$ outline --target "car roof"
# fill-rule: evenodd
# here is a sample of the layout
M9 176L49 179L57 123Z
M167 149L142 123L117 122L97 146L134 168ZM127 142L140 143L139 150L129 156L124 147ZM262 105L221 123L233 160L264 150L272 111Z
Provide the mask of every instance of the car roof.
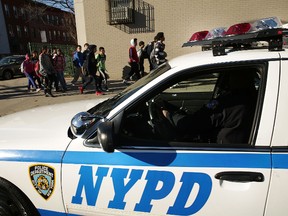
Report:
M280 58L279 54L284 56L286 57L288 56L288 52L286 51L269 51L266 49L257 49L253 50L243 50L239 51L231 52L226 55L218 56L213 56L212 50L191 53L180 56L170 60L169 63L172 69L173 68L186 68L195 67L203 65L216 64L228 62L248 61L255 60L280 59L278 58ZM186 49L188 48L184 48L182 49Z

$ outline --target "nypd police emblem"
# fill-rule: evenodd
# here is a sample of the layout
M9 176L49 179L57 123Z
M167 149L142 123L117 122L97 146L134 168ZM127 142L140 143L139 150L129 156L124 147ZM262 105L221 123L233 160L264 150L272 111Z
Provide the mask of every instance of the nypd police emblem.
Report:
M54 168L51 167L46 165L41 164L37 164L29 167L29 172L31 180L32 183L37 192L45 199L47 200L52 194L55 186L55 173Z

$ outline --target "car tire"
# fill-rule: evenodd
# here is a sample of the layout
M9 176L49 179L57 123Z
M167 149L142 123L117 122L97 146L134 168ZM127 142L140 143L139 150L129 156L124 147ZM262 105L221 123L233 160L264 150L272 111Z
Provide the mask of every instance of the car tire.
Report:
M11 70L7 70L3 72L3 78L6 80L12 79L13 77L13 72Z
M18 188L11 183L6 180L2 178L0 178L0 215L3 216L35 216L40 215L36 208L34 206L28 198Z

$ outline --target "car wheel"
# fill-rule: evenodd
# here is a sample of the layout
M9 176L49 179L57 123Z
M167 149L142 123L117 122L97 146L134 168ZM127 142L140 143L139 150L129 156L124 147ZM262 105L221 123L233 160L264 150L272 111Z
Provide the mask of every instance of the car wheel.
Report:
M13 72L9 70L7 70L3 72L3 78L7 80L14 78L13 77Z
M1 178L0 179L0 215L3 216L35 216L40 215L36 208L34 206L28 198L15 186L9 182Z

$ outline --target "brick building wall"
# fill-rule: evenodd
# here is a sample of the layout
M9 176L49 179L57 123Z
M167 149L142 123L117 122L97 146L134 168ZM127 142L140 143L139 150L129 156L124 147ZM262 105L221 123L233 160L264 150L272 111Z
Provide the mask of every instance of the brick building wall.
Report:
M236 0L224 0L220 1L206 0L195 1L193 0L148 0L144 1L140 0L135 0L135 6L144 7L148 5L153 13L153 17L147 22L152 26L148 31L143 24L145 17L141 13L141 8L136 8L140 13L135 14L135 24L117 25L109 25L107 22L107 0L74 0L78 42L81 46L86 42L95 44L98 46L104 46L107 54L107 68L112 78L119 79L122 77L122 71L123 67L127 66L129 42L133 38L138 38L138 42L142 39L146 44L153 39L157 32L163 31L165 34L166 51L169 59L173 58L179 55L200 50L200 47L190 48L181 48L182 44L190 38L193 32L204 30L210 30L216 27L228 27L236 23L245 22L267 17L276 16L284 23L288 22L288 0L278 0L277 3L269 0L244 0L240 1ZM145 68L148 70L147 63Z
M66 44L75 45L77 40L75 36L75 18L73 14L39 3L34 3L29 0L1 0L0 3L2 7L2 11L3 15L5 28L7 33L6 34L9 42L10 52L12 54L24 54L29 51L27 47L28 42L37 43ZM46 35L46 41L43 40L43 35ZM73 36L71 36L70 32L73 32Z

